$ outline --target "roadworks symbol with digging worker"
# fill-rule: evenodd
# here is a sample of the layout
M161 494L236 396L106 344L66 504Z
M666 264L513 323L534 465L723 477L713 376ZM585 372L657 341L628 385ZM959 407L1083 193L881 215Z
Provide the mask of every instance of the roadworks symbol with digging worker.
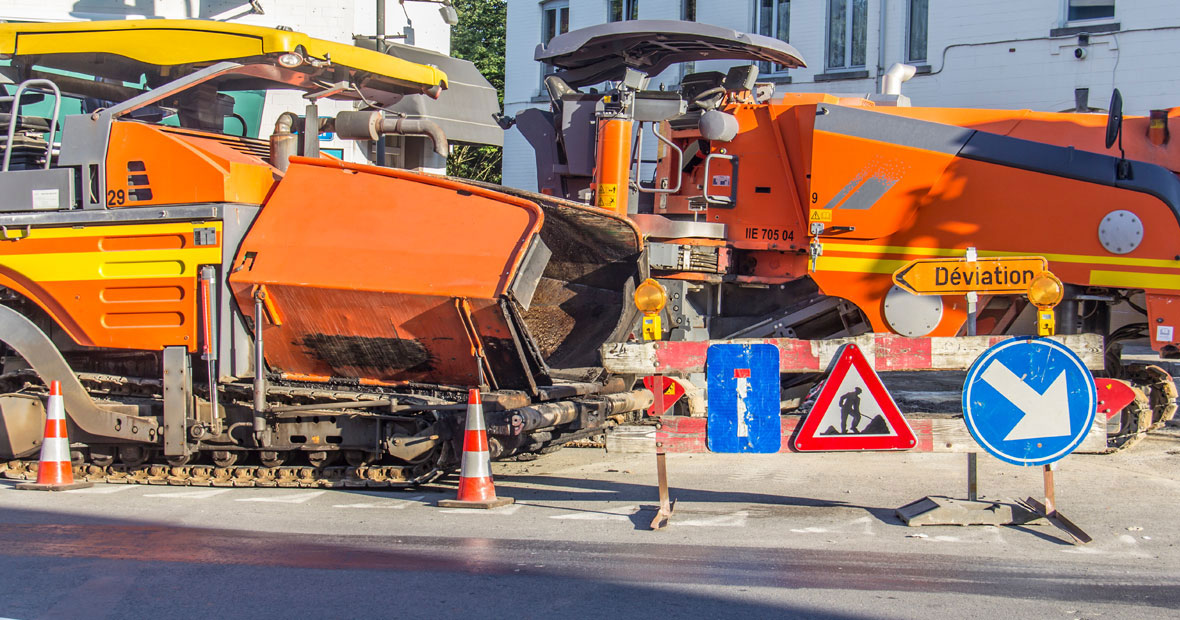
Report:
M861 400L865 388L857 383L863 383L858 374L849 373L840 387L838 407L828 407L820 421L819 427L821 436L853 435L872 436L892 436L896 434L885 418L881 409L873 399Z
M854 390L843 393L838 401L840 412L840 424L839 428L833 425L820 433L824 435L845 435L849 434L872 435L895 435L883 415L874 415L863 427L859 425L866 417L861 410L861 395L863 391L863 387L857 386L852 389Z
M792 439L792 447L801 451L846 450L892 450L913 448L916 442L913 432L880 379L858 347L849 343L843 347L834 360L829 375L816 396L814 404Z

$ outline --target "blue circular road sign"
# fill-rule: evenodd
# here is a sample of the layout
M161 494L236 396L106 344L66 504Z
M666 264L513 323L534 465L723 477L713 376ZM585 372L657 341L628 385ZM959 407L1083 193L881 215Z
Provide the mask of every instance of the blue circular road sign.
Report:
M1063 458L1077 448L1089 432L1094 422L1097 397L1094 379L1082 360L1066 346L1046 338L1018 338L1002 342L988 349L970 367L963 390L963 408L967 427L975 439L989 454L1014 465L1032 466L1048 464Z

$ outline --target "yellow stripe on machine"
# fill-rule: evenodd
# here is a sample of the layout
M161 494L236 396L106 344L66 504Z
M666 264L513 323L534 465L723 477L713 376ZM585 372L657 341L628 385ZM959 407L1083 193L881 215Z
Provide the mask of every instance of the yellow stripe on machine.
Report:
M1161 274L1137 272L1093 270L1090 273L1090 285L1112 287L1148 289L1159 289L1180 290L1180 274Z
M909 262L905 260L871 259L861 258L841 257L821 256L817 259L815 271L830 271L843 272L892 274Z
M1091 270L1089 285L1119 288L1133 288L1167 290L1180 290L1180 264L1173 260L1103 256L1058 254L1038 254L1051 262L1074 263L1169 269L1174 273L1151 273L1109 270ZM822 255L817 259L815 271L892 274L910 261L893 259L849 257ZM824 242L825 251L833 251L868 254L888 254L913 256L962 257L965 252L961 249L868 245ZM1027 256L1025 252L993 252L979 251L979 257L1004 257Z
M36 282L73 281L86 281L90 280L177 277L194 275L198 265L220 263L221 252L218 246L176 250L141 250L115 253L107 252L63 252L55 253L0 255L0 264L13 270Z
M220 233L222 227L220 222L190 223L111 226L93 226L81 228L32 228L28 237L13 243L23 243L35 239L61 239L99 237L107 239L118 239L172 235L183 235L187 242L184 247L169 249L136 249L109 251L90 251L70 252L54 251L14 254L2 254L4 246L0 245L0 264L36 282L83 281L121 279L169 278L195 275L199 265L220 264L222 256L222 245L191 246L193 228L214 228Z
M28 236L23 239L55 239L89 237L124 237L173 234L190 234L197 228L213 228L220 232L223 224L219 221L208 221L206 222L187 222L119 225L98 225L83 227L61 227L31 228Z
M980 249L978 253L979 257L1014 257L1034 255L1043 257L1052 262L1081 263L1158 268L1180 270L1180 263L1174 260L1085 255L1060 254L1022 251L989 251ZM932 248L909 246L864 245L844 243L823 242L825 250L854 253L873 254L896 254L920 257L963 257L965 249Z

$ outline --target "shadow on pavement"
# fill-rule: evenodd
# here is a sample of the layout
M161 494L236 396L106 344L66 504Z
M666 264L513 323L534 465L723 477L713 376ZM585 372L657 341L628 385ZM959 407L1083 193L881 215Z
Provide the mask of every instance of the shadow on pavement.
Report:
M180 527L123 520L82 518L41 511L5 510L0 528L0 565L10 586L0 600L0 616L17 618L108 617L217 617L287 618L305 613L320 617L551 617L556 614L632 617L654 613L679 617L741 616L841 620L863 617L794 604L737 600L733 587L724 593L695 585L797 587L790 575L762 565L731 564L724 550L688 550L693 559L669 557L668 549L616 545L473 538L284 534Z
M840 600L839 591L855 591L992 596L1043 601L1121 603L1174 609L1180 602L1176 579L1145 570L1127 572L1115 583L1090 567L1059 563L1029 567L1018 561L910 554L813 550L793 550L657 543L589 542L468 537L403 536L388 532L370 535L292 534L182 527L124 520L69 518L48 511L6 510L0 517L0 564L9 587L0 601L0 615L11 617L289 617L300 614L328 617L454 616L551 617L553 613L618 617L661 615L679 617L755 617L843 619L863 616L821 610ZM210 517L229 521L235 515L219 514Z

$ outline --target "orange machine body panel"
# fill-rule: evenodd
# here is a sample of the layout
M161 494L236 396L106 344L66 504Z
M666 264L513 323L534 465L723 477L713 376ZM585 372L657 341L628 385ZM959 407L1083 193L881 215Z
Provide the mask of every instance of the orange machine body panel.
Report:
M112 124L107 161L106 205L112 207L208 203L262 204L279 174L266 161L269 148L266 142L128 121L118 121Z
M262 325L266 360L272 371L392 381L416 381L462 385L478 385L478 370L468 325L472 324L500 385L520 385L524 373L507 316L500 304L529 245L543 223L542 209L532 202L450 180L392 169L294 157L284 179L279 183L241 245L229 283L244 315L253 316L253 292L262 285L281 321ZM466 317L463 300L471 307Z
M184 346L194 352L199 344L196 330L198 310L195 293L199 265L221 263L221 222L174 223L29 228L27 236L0 245L0 286L8 287L39 305L77 344L122 349L160 350L166 346ZM194 229L207 228L216 234L216 243L204 246L195 245Z
M1174 191L1175 172L1180 170L1180 140L1157 145L1147 139L1147 118L1126 117L1122 145L1144 179L1152 172L1154 187L1114 181L1118 147L1104 147L1106 115L958 109L878 107L865 100L817 94L788 94L768 105L730 104L726 108L739 122L739 133L731 142L708 145L735 158L735 207L710 204L704 212L692 210L690 200L700 200L704 166L688 167L680 194L656 203L656 214L688 216L726 225L727 242L737 250L735 281L774 284L810 275L824 294L849 299L865 313L875 331L890 331L883 315L883 302L896 269L916 257L962 257L969 246L977 248L980 256L1040 255L1048 258L1050 269L1069 284L1147 290L1152 323L1180 324L1180 313L1164 318L1167 297L1180 295L1180 226L1176 210L1161 196ZM1133 251L1116 255L1101 244L1098 231L1104 216L1122 208L1142 220L1143 240ZM966 304L963 297L945 296L943 320L929 336L955 335L965 322ZM657 184L663 177L675 186L674 157L665 157L657 168ZM696 129L671 133L682 146L701 138ZM823 248L812 269L807 257L813 239ZM1059 159L1056 169L1037 158L1047 144L1054 148L1046 159ZM1172 136L1180 135L1180 116L1168 117ZM810 233L813 225L824 226L818 239ZM1168 344L1153 337L1155 348ZM784 260L784 252L802 260Z

